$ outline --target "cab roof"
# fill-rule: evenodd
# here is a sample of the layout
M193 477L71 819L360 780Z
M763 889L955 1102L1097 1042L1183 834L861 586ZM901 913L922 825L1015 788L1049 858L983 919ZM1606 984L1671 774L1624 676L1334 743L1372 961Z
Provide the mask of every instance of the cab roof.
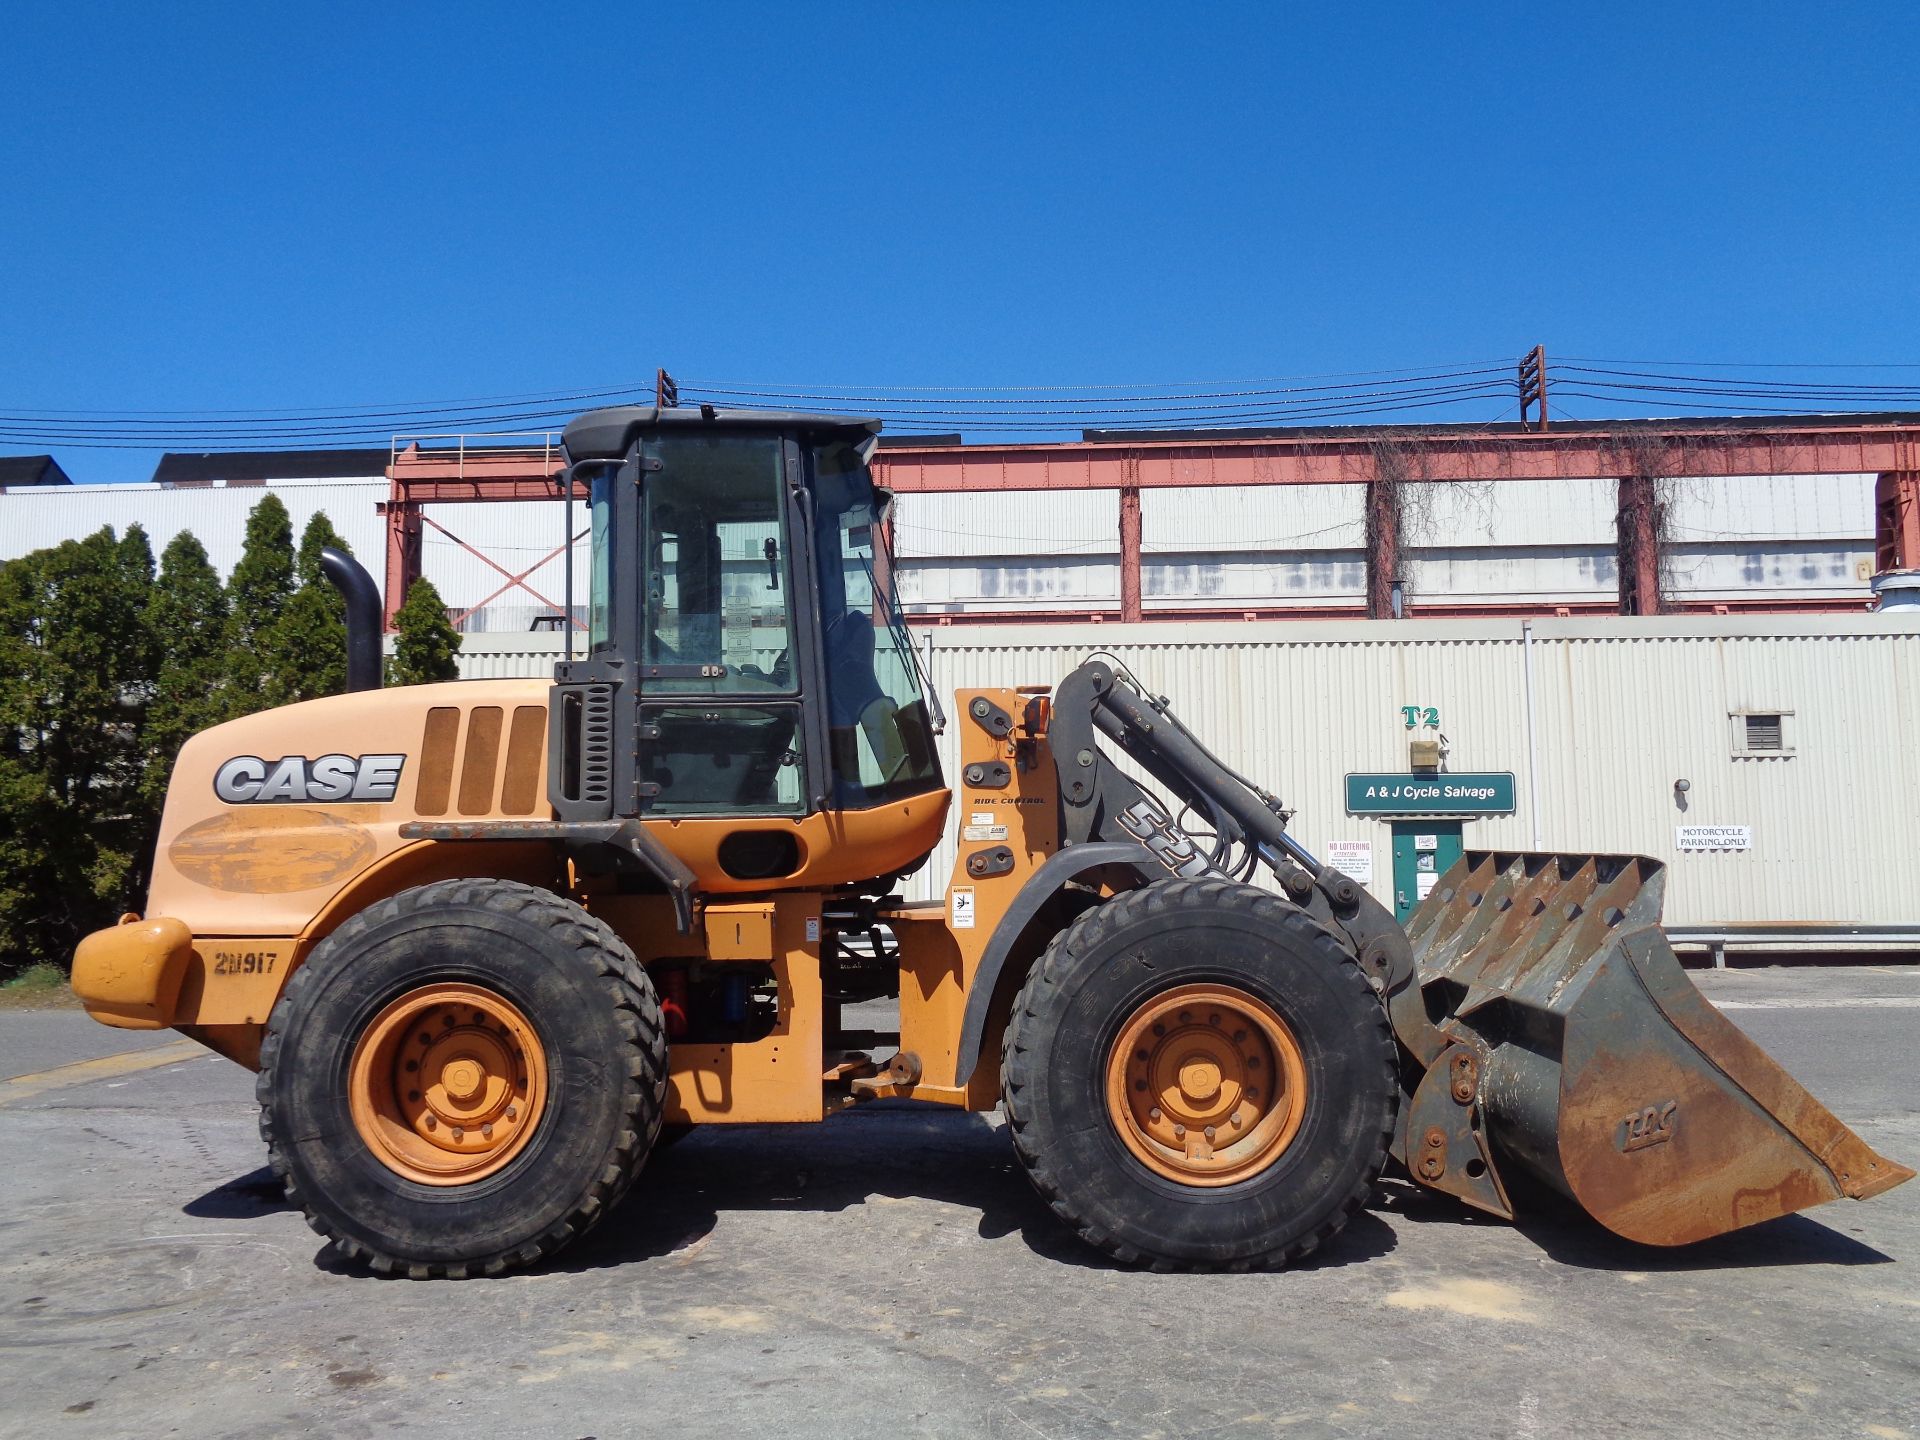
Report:
M791 411L725 408L706 406L665 408L654 406L615 406L590 411L572 420L564 429L561 442L570 460L612 460L624 456L641 432L649 430L772 430L856 441L880 434L881 419Z

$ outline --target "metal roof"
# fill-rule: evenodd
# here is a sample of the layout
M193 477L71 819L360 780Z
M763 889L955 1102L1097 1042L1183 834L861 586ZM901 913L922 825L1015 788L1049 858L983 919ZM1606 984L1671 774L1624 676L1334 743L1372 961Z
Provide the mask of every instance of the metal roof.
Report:
M385 477L390 454L384 449L333 449L199 453L171 452L162 455L152 476L155 483L171 485L198 485L221 481L231 484L255 484L284 479L335 479Z
M46 485L71 485L71 479L52 456L44 455L0 456L0 487Z
M1340 438L1345 440L1426 438L1443 439L1464 435L1552 436L1557 434L1715 432L1737 435L1809 429L1920 425L1920 411L1856 411L1788 415L1640 417L1590 420L1552 419L1549 428L1518 422L1430 422L1351 425L1169 428L1155 429L1082 429L1082 443L1122 443L1185 440Z

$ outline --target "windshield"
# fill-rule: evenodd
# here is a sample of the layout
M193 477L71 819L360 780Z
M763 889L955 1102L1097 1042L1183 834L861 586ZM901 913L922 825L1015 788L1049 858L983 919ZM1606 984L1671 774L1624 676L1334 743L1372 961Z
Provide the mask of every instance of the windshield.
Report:
M941 780L917 657L896 600L880 510L865 462L854 444L836 443L817 447L812 453L816 507L815 545L820 569L820 615L826 664L830 741L835 773L835 799L839 808L861 808L938 788Z

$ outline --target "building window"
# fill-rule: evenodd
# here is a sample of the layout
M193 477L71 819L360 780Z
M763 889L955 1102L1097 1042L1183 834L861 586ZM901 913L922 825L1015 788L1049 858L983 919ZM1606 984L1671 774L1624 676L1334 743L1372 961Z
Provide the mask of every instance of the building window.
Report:
M1735 758L1760 758L1789 756L1794 753L1792 730L1793 712L1776 710L1735 711L1730 717L1732 753Z

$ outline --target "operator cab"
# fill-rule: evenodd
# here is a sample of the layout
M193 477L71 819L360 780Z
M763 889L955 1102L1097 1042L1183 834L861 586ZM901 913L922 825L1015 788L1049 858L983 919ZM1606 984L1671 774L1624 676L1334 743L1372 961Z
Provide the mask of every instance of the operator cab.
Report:
M561 819L783 817L870 809L942 789L923 675L897 604L885 532L888 496L873 485L867 464L880 421L765 411L616 407L581 415L564 432L569 495L585 494L590 514L591 555L586 654L557 664L550 772L555 810Z

